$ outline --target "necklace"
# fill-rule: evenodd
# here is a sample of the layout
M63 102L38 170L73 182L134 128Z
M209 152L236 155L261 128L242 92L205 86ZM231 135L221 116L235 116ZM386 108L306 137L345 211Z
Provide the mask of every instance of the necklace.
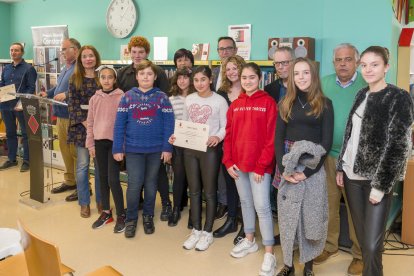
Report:
M307 101L304 105L301 101L299 96L298 98L299 102L303 110L308 103Z

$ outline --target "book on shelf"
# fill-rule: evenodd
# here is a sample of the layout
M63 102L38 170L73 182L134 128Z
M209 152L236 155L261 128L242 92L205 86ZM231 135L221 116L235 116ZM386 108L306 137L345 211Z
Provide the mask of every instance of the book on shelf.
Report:
M120 60L123 61L129 61L131 58L130 51L129 53L128 45L120 45Z
M196 44L193 44L192 47L192 53L194 57L194 60L200 60L207 61L209 56L209 43L200 43Z
M169 79L172 78L176 71L176 69L171 68L169 69L164 69L166 75Z

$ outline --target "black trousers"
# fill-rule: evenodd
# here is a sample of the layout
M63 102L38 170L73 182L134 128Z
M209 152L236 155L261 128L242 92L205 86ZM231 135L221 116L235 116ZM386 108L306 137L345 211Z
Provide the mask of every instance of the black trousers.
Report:
M158 177L158 191L160 194L162 205L164 206L171 203L170 199L169 198L169 182L166 170L166 168L165 164L161 161Z
M221 168L223 171L224 176L226 184L226 194L227 198L228 214L229 217L236 217L237 215L237 210L240 201L235 181L229 174L224 164L221 164Z
M370 180L350 180L344 172L344 184L351 215L354 225L357 238L361 248L364 266L363 271L363 276L383 276L383 271L382 258L384 237L387 220L392 199L392 192L384 195L384 196L380 203L374 205L369 201L369 197L371 190Z
M187 190L188 184L186 175L185 171L184 160L184 149L180 147L175 147L174 145L173 151L172 162L172 166L174 175L173 186L173 201L174 207L179 207L184 206L188 199L187 194Z
M222 162L221 162L223 155L223 148L222 150L223 143L219 143L221 144L217 145L219 153L220 170L223 170L224 180L225 178L226 189L226 193L228 212L228 216L231 217L236 217L237 215L237 210L240 201L235 181L228 173L226 168Z
M195 230L202 230L201 225L202 197L202 189L204 192L206 203L206 218L204 226L204 231L208 232L212 232L217 203L217 183L218 171L220 164L218 148L216 147L208 147L206 152L197 151L189 149L184 149L184 163L189 187L191 218Z
M120 162L116 161L113 157L112 152L112 148L113 142L110 140L95 140L95 145L96 161L98 165L99 169L99 174L101 197L102 204L103 210L110 210L110 191L111 189L116 209L117 217L125 213L124 208L124 204L123 193L120 182Z

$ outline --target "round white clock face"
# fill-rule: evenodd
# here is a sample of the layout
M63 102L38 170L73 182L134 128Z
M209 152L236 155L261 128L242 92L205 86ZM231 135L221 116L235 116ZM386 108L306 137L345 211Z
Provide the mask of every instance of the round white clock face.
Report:
M108 8L106 18L106 23L108 31L116 38L123 38L128 36L134 29L135 25L137 21L137 13L136 9L135 4L132 0L112 0Z

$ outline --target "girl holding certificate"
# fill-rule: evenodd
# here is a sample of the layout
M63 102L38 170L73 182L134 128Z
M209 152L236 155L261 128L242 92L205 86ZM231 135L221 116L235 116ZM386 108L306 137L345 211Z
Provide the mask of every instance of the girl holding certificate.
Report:
M189 237L183 244L184 249L190 250L194 248L199 251L207 250L213 242L213 238L212 229L216 210L217 196L217 180L220 163L219 152L218 148L225 136L226 116L228 106L224 98L213 91L211 91L212 75L211 69L207 66L198 66L193 73L193 82L197 93L192 93L186 97L184 113L183 119L195 123L205 124L209 126L209 135L206 152L189 149L184 149L184 164L189 186L190 198L191 218L193 225L193 229ZM206 202L206 217L204 227L201 224L202 196L203 191ZM176 137L172 136L169 143L174 143Z
M231 104L227 116L226 136L224 142L224 153L223 162L230 176L234 178L241 203L244 227L246 237L233 248L230 254L235 258L241 258L259 249L254 237L255 229L256 211L259 221L259 225L265 252L264 259L259 274L266 276L274 275L276 264L276 259L273 253L274 240L272 214L270 203L270 192L271 174L275 165L274 148L274 141L277 109L275 101L264 91L259 90L261 71L256 63L247 63L242 67L241 76L241 84L244 92Z

